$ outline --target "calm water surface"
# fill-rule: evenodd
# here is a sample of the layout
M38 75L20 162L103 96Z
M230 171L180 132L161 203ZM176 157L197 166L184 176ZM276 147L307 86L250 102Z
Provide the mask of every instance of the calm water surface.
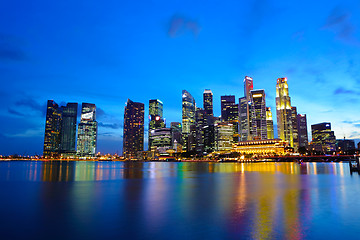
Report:
M325 239L358 239L360 235L360 177L358 173L350 174L348 163L305 163L300 165L295 163L141 163L107 162L51 162L29 161L0 162L0 221L1 239Z

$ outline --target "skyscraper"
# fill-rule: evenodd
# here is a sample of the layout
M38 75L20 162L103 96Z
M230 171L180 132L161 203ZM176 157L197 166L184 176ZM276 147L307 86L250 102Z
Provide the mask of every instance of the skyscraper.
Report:
M228 151L232 149L233 139L233 127L231 123L223 122L218 122L217 124L216 122L214 126L215 130L215 150L218 151Z
M244 81L244 97L240 98L239 99L239 129L240 141L244 141L252 139L250 131L252 122L250 118L251 118L251 107L250 109L251 101L251 95L250 93L252 89L253 91L253 80L250 76L245 76Z
M316 151L331 152L336 150L336 145L335 147L336 142L336 138L333 131L331 131L331 124L328 122L322 122L324 123L315 124L311 125L312 133L312 146Z
M306 114L299 114L297 115L298 129L299 147L303 147L307 148L308 146L308 136L307 123Z
M292 108L291 106L291 111L292 117L291 115L292 120L292 124L293 138L293 146L296 152L297 150L298 152L299 146L298 128L297 113L297 108L293 106Z
M48 100L47 103L46 122L45 127L44 146L43 155L45 158L52 157L57 157L59 154L60 141L61 119L61 113L58 104L57 104L52 100Z
M287 79L288 78L278 78L277 80L276 91L276 107L277 119L278 137L283 140L288 142L290 147L294 147L293 142L292 119L292 114L291 105L288 88Z
M267 134L266 113L265 90L251 90L250 93L250 117L251 125L250 132L252 139L260 140L261 139L267 139Z
M226 96L221 96L221 115L222 121L228 121L228 115L229 111L227 110L228 108L229 107L235 104L235 96L233 95L224 95Z
M77 115L78 103L67 103L67 105L61 107L62 119L60 139L61 139L60 144L60 152L62 153L71 154L75 154L76 152L76 131Z
M205 112L205 114L209 116L213 116L213 94L211 90L206 88L203 94L203 105Z
M163 119L163 103L158 99L152 99L154 100L149 100L149 119L148 142L148 149L150 150L152 145L151 136L152 130L153 130L166 127L165 126L165 123Z
M272 108L268 107L266 109L266 116L267 132L267 139L274 139L274 132L273 121L271 109Z
M137 157L138 152L143 151L144 147L144 103L134 102L129 99L128 99L126 107L125 105L124 115L123 150L123 154L125 158L131 159Z
M78 126L77 150L77 154L82 157L94 157L96 153L97 145L97 129L96 112L96 108L95 104L87 103L82 103L82 107L81 118L80 122Z
M183 89L182 94L182 126L183 142L183 146L184 150L188 150L188 139L189 135L191 132L191 126L194 126L193 130L195 131L195 106L196 108L195 100L190 93Z

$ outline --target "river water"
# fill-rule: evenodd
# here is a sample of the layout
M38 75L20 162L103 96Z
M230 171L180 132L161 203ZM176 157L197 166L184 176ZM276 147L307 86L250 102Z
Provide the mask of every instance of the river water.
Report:
M358 173L350 174L348 163L194 163L156 162L140 163L114 162L77 162L7 161L0 163L0 221L1 239L325 239L358 239L360 235L360 177Z

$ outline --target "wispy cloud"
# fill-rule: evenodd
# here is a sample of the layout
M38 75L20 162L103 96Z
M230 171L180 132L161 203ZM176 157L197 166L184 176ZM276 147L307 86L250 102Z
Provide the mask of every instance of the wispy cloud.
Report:
M99 121L98 126L104 128L117 129L121 128L121 125L116 123L110 123L112 124L108 123L104 123L100 122Z
M198 22L197 21L187 17L180 15L174 15L170 20L168 31L168 35L173 38L178 37L184 34L188 33L192 33L195 38L199 35L201 28Z
M334 93L335 95L344 94L349 94L360 95L360 92L354 90L346 89L345 89L341 87L340 87L336 89L335 89Z
M23 61L28 60L28 57L25 52L21 47L21 41L20 41L16 38L15 37L3 34L0 33L0 60L6 61L10 60L11 61Z
M331 11L326 20L325 23L322 28L324 30L328 30L334 32L335 36L339 39L348 43L351 43L355 45L360 46L360 42L355 38L354 34L356 29L354 24L351 21L351 12L338 6Z

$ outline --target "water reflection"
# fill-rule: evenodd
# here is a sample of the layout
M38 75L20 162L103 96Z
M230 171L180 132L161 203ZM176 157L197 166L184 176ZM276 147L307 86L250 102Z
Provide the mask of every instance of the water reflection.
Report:
M41 232L44 239L48 239L61 227L62 231L59 236L69 239L84 238L125 238L130 236L136 239L166 239L169 235L173 239L195 238L222 239L226 238L271 239L285 239L322 238L325 231L334 238L358 236L360 226L360 222L350 222L360 214L360 204L357 200L360 193L360 178L358 174L351 175L346 163L216 163L173 163L153 162L147 163L125 162L61 162L57 161L43 162L23 162L0 163L0 184L8 194L0 199L0 206L6 206L10 209L0 208L6 212L18 211L20 218L25 216L33 221L26 221L34 237ZM4 221L3 229L12 228L17 221ZM21 231L12 231L10 238L23 238ZM27 203L10 204L15 199L19 199L20 193ZM19 192L9 191L15 182L22 182L14 188ZM48 219L55 219L56 224Z

